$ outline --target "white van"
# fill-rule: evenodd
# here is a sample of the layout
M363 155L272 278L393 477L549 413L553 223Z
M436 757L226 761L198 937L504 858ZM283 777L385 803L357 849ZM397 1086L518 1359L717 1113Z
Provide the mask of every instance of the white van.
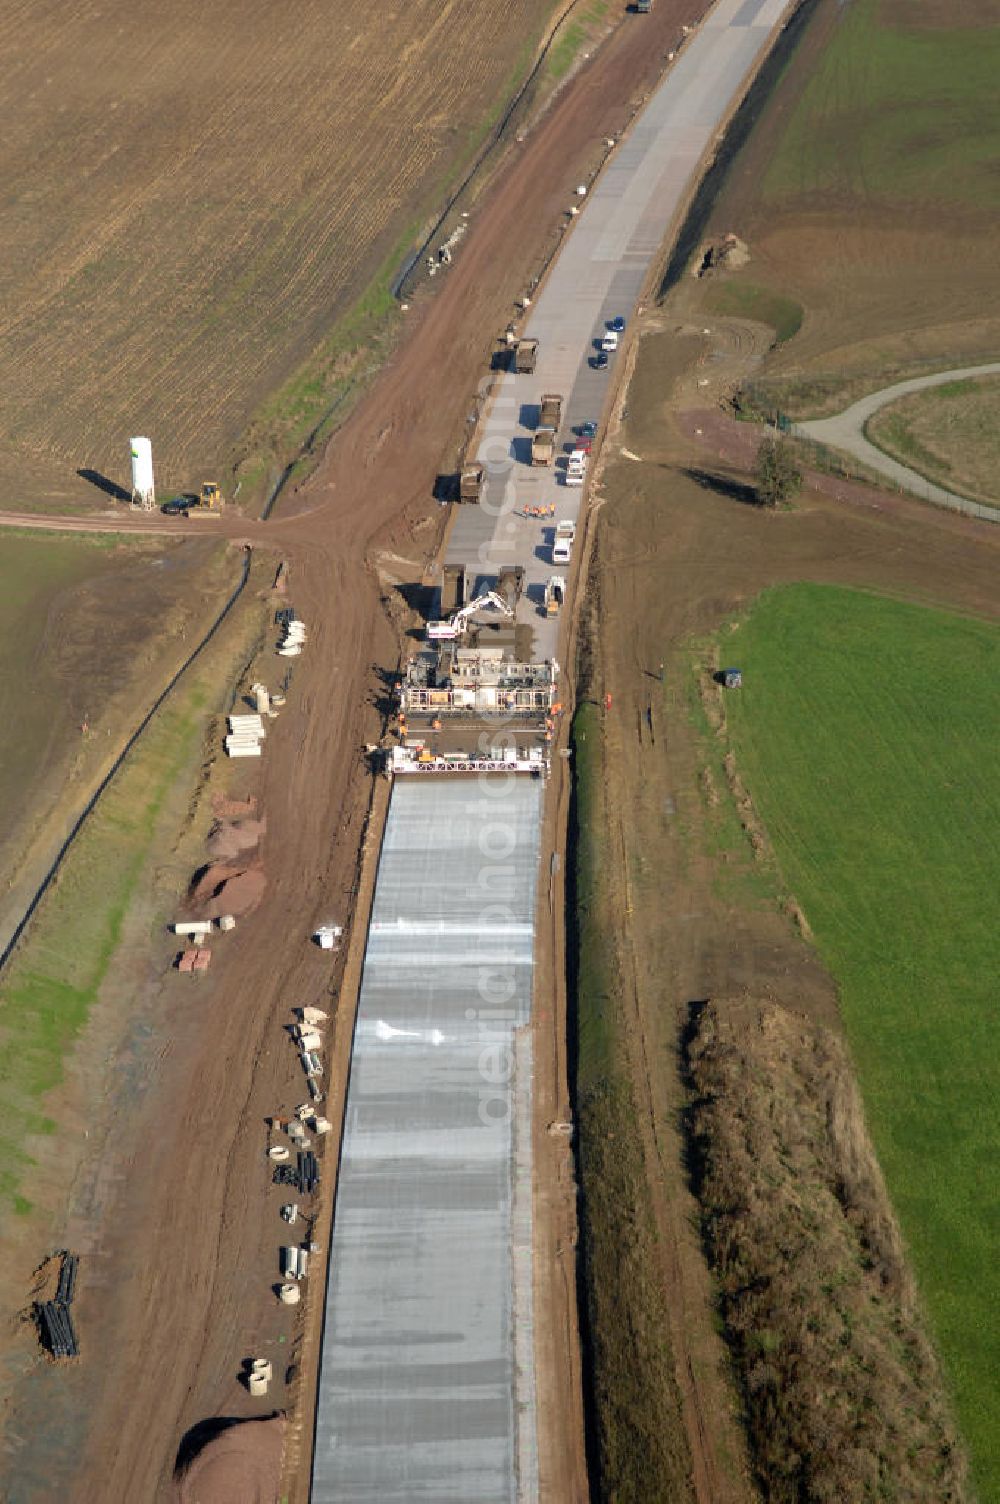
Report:
M609 329L604 335L601 345L602 351L609 354L617 352L619 344L619 336L617 332Z
M574 521L564 520L557 524L552 551L552 561L556 564L566 564L570 561L572 546L575 539L576 527Z

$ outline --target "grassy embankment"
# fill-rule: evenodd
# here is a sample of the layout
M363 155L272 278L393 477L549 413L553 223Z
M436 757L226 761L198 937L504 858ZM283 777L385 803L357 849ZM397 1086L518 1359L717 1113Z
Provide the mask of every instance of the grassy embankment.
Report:
M955 17L949 7L935 7L943 24L924 26L928 5L903 6L896 0L857 0L843 12L790 118L763 180L763 201L776 205L807 195L893 202L918 200L926 204L1000 206L1000 184L993 170L1000 134L996 80L1000 67L1000 28L986 25L948 25Z
M55 1126L44 1110L44 1097L61 1082L67 1057L95 1005L121 936L124 919L156 847L159 816L180 779L191 779L206 738L206 715L221 710L225 693L218 689L260 627L257 609L198 659L163 706L89 818L35 916L29 932L0 979L0 1155L0 1213L28 1214L32 1208L27 1185L32 1163L24 1150L24 1139L53 1133Z
M53 605L100 573L110 551L121 546L120 538L87 538L4 533L0 566L0 721L0 798L4 812L0 817L0 848L11 831L34 777L41 769L53 739L68 732L73 712L55 679L45 645Z
M689 1462L681 1419L641 1143L636 1132L636 1107L620 1055L614 921L602 875L607 870L603 765L603 732L597 708L584 703L574 717L572 739L575 776L571 829L570 915L576 931L570 937L575 1033L575 1099L581 1181L582 1263L588 1355L588 1406L599 1471L599 1497L609 1500L678 1503L690 1497Z
M866 426L867 437L882 449L931 480L977 500L1000 505L1000 427L997 422L1000 377L954 381L904 398L875 413Z
M794 300L768 289L740 280L710 283L704 297L705 306L709 311L722 315L752 320L766 324L774 330L776 342L782 343L792 338L800 329L803 317L803 306Z
M783 295L789 290L780 239L784 226L792 232L788 250L795 258L794 236L818 214L833 236L841 219L848 237L824 271L824 250L817 244L814 263L791 273L811 313L826 317L823 305L847 269L857 277L859 300L870 292L875 300L867 330L839 303L831 316L846 340L883 338L860 365L841 358L827 368L810 359L808 369L767 372L753 383L753 396L761 409L781 408L795 418L832 413L880 382L925 369L963 363L962 337L950 320L968 321L969 307L962 301L960 259L942 268L936 292L912 294L922 302L919 337L905 291L927 268L894 259L895 291L885 285L886 257L911 254L919 238L901 247L886 239L879 250L879 225L889 237L898 227L925 224L935 232L953 219L952 245L968 244L967 270L977 286L985 273L981 254L990 237L989 221L1000 201L1000 180L993 168L1000 150L1000 26L988 7L972 7L966 16L935 0L907 6L899 0L854 0L850 6L831 6L810 24L827 26L822 47L803 72L794 60L770 105L765 134L774 142L765 163L755 166L760 185L750 202L763 232L778 234L767 264L753 273ZM854 223L863 216L867 242Z
M876 1147L951 1384L982 1499L1000 1497L1000 1339L995 1322L1000 1244L991 1176L1000 1124L1000 1068L995 1025L995 950L1000 808L992 762L1000 721L995 689L1000 634L990 625L840 589L804 585L768 592L726 643L726 656L744 667L744 689L727 700L730 730L740 769L771 839L784 876L802 905L824 959L839 984L842 1011Z
M551 48L545 66L546 76L553 82L557 82L566 76L584 44L606 20L609 7L609 0L590 0L590 4L585 4L574 18L567 22Z

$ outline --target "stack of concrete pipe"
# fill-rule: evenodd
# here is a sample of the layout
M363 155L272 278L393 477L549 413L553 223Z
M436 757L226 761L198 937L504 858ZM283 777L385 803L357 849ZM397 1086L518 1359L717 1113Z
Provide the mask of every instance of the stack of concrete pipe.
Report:
M261 744L266 734L262 716L257 713L229 715L228 720L229 733L225 739L225 750L230 757L259 757L261 753Z
M284 623L283 628L283 635L276 652L281 656L299 656L307 640L305 624L296 618Z

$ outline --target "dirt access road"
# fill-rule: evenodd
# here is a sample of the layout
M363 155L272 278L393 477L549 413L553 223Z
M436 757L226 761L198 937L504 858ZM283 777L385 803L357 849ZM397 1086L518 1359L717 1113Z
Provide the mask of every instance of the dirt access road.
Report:
M377 671L395 668L399 643L382 610L369 552L374 545L422 557L432 550L438 530L430 494L443 457L459 436L497 331L555 239L572 188L607 136L624 128L641 94L653 84L684 23L696 22L701 7L662 0L650 18L627 17L592 61L557 98L540 129L515 149L493 189L483 197L465 241L434 299L413 310L413 332L338 435L313 480L270 523L240 525L240 536L289 558L292 602L311 628L310 648L297 667L294 695L269 744L257 787L269 823L264 852L269 881L268 899L208 983L212 1029L169 1036L162 1066L106 1179L100 1253L80 1274L80 1325L89 1335L72 1426L46 1432L46 1406L9 1417L21 1445L6 1459L22 1482L19 1498L169 1499L176 1448L186 1429L208 1416L255 1412L237 1381L238 1367L273 1310L274 1230L262 1212L262 1119L302 1095L279 1031L288 1009L326 991L330 969L304 939L319 910L349 902L370 788L358 748L380 728L372 701L383 688ZM545 1498L584 1498L582 1442L559 1407L549 1407L540 1449L549 1460ZM280 1393L299 1427L301 1469L286 1482L292 1498L303 1498L307 1486L309 1385L305 1374ZM539 1374L539 1390L558 1394L574 1368L571 1314L565 1309L540 1316L566 1336L559 1373ZM548 1051L538 1063L538 1094L555 1102L561 1095ZM343 1076L349 1047L349 1019L338 1028L330 1071ZM49 1380L56 1395L64 1375L53 1370Z

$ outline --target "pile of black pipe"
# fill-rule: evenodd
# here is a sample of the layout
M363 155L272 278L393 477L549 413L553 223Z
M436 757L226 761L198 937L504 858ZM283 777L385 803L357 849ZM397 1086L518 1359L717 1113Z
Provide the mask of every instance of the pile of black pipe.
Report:
M76 1256L66 1252L63 1256L55 1300L35 1303L41 1340L45 1348L56 1358L75 1357L79 1355L79 1348L70 1310L75 1291L78 1263Z

